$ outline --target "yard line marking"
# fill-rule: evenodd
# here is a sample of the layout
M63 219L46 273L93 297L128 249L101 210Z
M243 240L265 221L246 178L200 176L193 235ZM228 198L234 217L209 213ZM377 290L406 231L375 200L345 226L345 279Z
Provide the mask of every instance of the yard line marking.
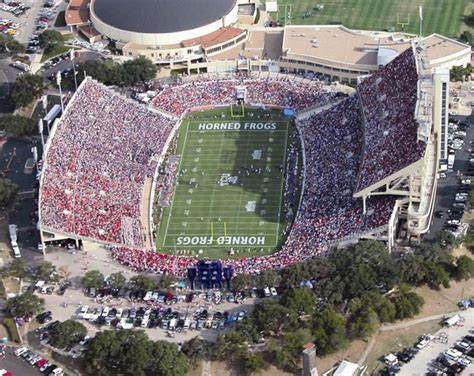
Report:
M179 179L179 174L181 170L181 165L184 159L184 154L186 149L184 146L183 148L178 168L178 171L176 175L175 182L175 188L173 191L173 195L171 200L171 204L170 208L164 236L163 241L163 247L165 246L165 242L168 234L168 229L170 222L176 193L179 188L178 184L177 183ZM188 122L187 126L184 140L183 145L187 144L186 143L188 132L189 124Z
M277 227L276 238L276 242L275 246L277 246L279 241L280 220L282 205L284 205L283 200L284 200L283 196L284 196L283 190L284 188L285 176L282 176L281 182L280 195L280 208L278 212ZM287 153L288 131L288 121L287 124L285 138L285 143L283 159L283 164L285 167L286 163Z

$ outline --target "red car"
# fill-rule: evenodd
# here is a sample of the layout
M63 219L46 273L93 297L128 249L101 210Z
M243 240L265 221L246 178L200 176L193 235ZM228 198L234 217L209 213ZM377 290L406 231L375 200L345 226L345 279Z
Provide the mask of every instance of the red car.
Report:
M48 362L48 360L44 358L43 358L39 360L34 364L38 367L41 367Z
M49 19L45 17L40 17L38 21L45 22L49 22Z

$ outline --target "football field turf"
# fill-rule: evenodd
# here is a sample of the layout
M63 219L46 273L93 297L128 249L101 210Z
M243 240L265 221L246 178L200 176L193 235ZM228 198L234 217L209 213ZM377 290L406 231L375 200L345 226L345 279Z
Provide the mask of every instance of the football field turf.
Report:
M293 128L287 119L280 116L280 111L264 112L257 110L247 110L244 117L231 117L228 109L220 109L204 113L192 114L192 118L185 119L179 128L179 137L175 154L179 156L179 165L172 199L169 206L164 208L158 230L156 244L158 250L171 253L177 250L202 251L202 256L212 258L229 256L229 250L234 248L235 256L272 253L278 244L285 225L285 218L282 206L282 198L284 186L284 170L288 137Z
M279 0L279 19L284 22L285 16L290 10L291 24L342 24L348 28L366 30L386 30L401 31L419 34L419 5L423 6L423 34L427 35L434 32L451 37L458 37L460 33L460 26L464 12L470 0L316 0ZM285 9L284 4L292 6ZM322 9L317 5L323 5Z

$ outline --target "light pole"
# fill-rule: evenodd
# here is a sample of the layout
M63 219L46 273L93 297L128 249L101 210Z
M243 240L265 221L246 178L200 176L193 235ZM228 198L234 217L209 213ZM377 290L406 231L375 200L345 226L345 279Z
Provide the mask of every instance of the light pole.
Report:
M61 80L61 73L59 70L56 75L56 82L59 88L60 100L61 108L63 114L64 112L64 107L62 95Z

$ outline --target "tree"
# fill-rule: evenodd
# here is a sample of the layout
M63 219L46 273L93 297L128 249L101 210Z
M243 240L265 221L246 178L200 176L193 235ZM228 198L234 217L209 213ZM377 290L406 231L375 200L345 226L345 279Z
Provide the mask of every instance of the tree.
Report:
M471 13L471 14L464 17L464 22L470 27L474 27L474 12Z
M277 286L280 284L281 278L277 271L273 270L265 270L261 272L257 278L257 287L261 289L265 288L266 287L272 287Z
M371 291L363 295L361 298L362 305L367 307L371 307L377 315L379 322L390 322L394 321L395 317L395 307L393 303L382 295L378 293Z
M425 267L423 257L419 255L412 254L408 254L399 260L398 265L399 265L401 280L406 283L414 285L418 285L422 284L425 280Z
M189 362L186 356L181 352L180 352L175 344L164 341L150 342L150 357L151 359L150 364L147 368L148 373L145 374L149 375L172 376L185 376L189 369Z
M9 275L16 278L23 279L27 274L27 273L24 261L21 259L15 259L10 263L9 268Z
M11 36L10 35L0 34L0 52L5 52L7 53L11 56L23 53L25 51L25 47Z
M368 241L362 241L350 247L337 250L330 255L329 260L334 263L336 270L336 275L341 276L342 292L344 298L349 299L360 296L367 291L378 291L381 287L385 290L390 290L398 281L399 277L396 265L382 243L377 241L370 240Z
M298 330L290 332L284 334L281 347L273 347L272 356L277 366L278 367L284 370L295 371L299 368L302 349L303 351L303 345L311 340L311 332L306 329L298 329Z
M115 289L119 289L125 285L126 281L126 279L122 272L117 272L112 274L111 274L108 279L108 282L111 287Z
M425 281L429 287L434 289L438 289L441 284L446 287L449 287L449 276L447 272L438 264L432 261L426 261L424 265L425 271Z
M391 300L395 306L396 313L395 318L401 320L406 318L410 318L414 316L419 313L424 303L424 299L420 296L411 290L410 286L405 284L401 284L398 289L391 298Z
M174 276L166 274L166 275L161 276L159 280L158 287L162 289L167 289L173 284L176 282L176 278Z
M205 356L210 354L210 348L212 348L212 344L198 337L195 337L190 340L183 343L181 350L187 357L190 361L194 363L199 360L203 359Z
M64 44L64 41L62 35L59 31L51 29L48 29L39 34L39 43L42 48L44 48L47 53L51 52Z
M17 192L18 186L11 181L10 179L6 178L0 178L0 207L4 208L10 205L14 200L16 196Z
M376 330L378 323L378 317L374 309L370 305L366 305L362 300L358 298L354 298L350 303L350 309L351 315L349 321L349 335L353 338L360 338L364 339L370 336Z
M50 331L50 344L58 349L62 349L72 347L80 342L87 334L87 328L83 324L78 321L70 319L60 323L52 329Z
M472 45L473 43L473 37L472 33L468 30L465 30L460 36L460 40L468 44Z
M282 296L281 301L282 305L299 314L313 314L315 309L315 302L313 293L307 288L294 288L289 290Z
M38 313L44 309L44 299L37 296L32 293L25 293L7 300L7 308L9 309L13 316L17 317L20 316L24 316L31 317Z
M10 96L10 100L15 107L24 107L30 104L35 98L39 96L43 93L45 88L43 82L43 80L40 76L32 74L25 74L16 78L15 84Z
M461 255L457 260L456 265L456 277L458 280L462 280L462 279L466 280L471 278L474 277L474 260L473 260L469 257L465 255Z
M154 289L156 285L155 281L151 278L145 275L141 274L140 274L136 276L135 276L130 279L131 284L137 288L143 290L149 291Z
M138 58L124 62L122 66L124 71L124 81L126 85L133 85L154 79L158 70L157 66L150 60L148 58L140 56Z
M336 312L334 309L327 307L323 311L316 313L312 325L312 331L315 341L318 345L318 348L321 355L325 355L333 352L342 347L347 342L346 331L346 321L344 317Z
M92 270L85 273L84 277L82 277L81 282L82 286L87 289L94 288L99 288L103 286L104 282L104 276L100 271L96 270Z
M123 330L119 331L107 331L99 332L90 342L85 354L85 375L93 375L114 376L118 374L125 376L143 376L147 375L168 376L185 376L189 367L188 361L185 355L177 350L176 345L162 341L153 342L149 340L146 334L141 330Z
M270 300L264 300L256 305L254 310L251 315L259 332L269 332L278 333L288 328L295 328L297 321L297 313L274 301Z
M234 361L242 359L245 354L247 350L247 346L243 337L239 333L235 332L229 332L224 334L219 334L216 341L215 350L216 348L215 355L218 360Z
M239 274L232 279L232 289L235 291L241 291L247 288L249 288L253 286L253 278L252 276L248 274L242 273L243 274Z
M435 238L435 242L442 248L450 248L456 244L456 238L452 233L445 230L444 230L437 233Z
M265 363L262 354L257 352L253 353L247 352L247 353L244 357L244 361L243 365L244 371L247 374L252 374L260 372L265 366Z
M56 272L56 267L50 262L44 261L38 265L36 269L35 274L36 279L45 281L47 282L55 278Z
M33 134L36 130L36 124L34 120L29 118L17 115L9 114L0 117L0 130L4 131L7 136L14 137L20 137L25 135L29 135Z

